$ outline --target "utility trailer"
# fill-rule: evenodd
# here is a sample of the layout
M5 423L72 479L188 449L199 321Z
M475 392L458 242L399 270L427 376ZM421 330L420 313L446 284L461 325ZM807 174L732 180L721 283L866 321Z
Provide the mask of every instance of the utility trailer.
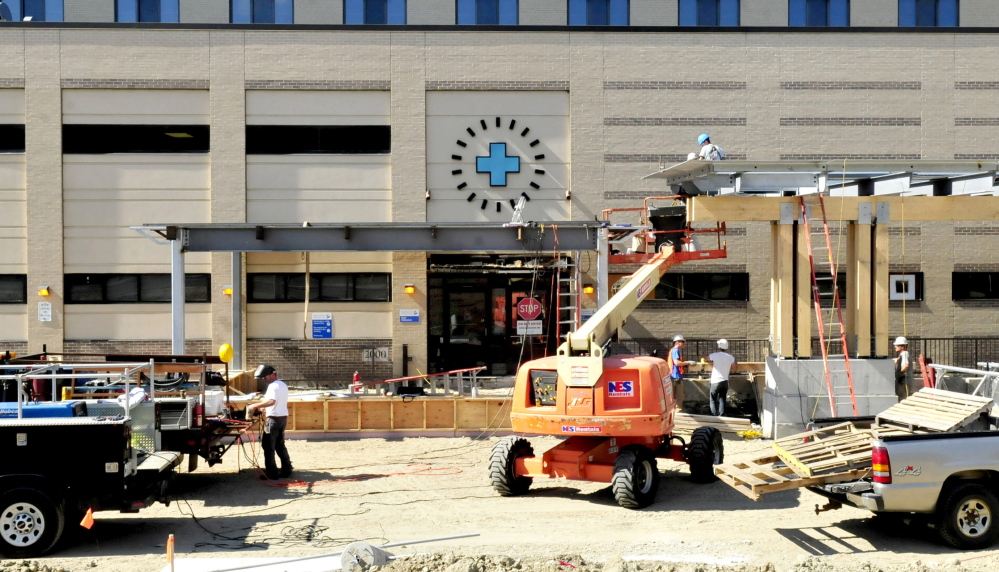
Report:
M13 558L41 556L53 550L68 527L77 525L88 511L136 512L158 501L167 503L166 490L174 469L184 457L180 452L142 450L135 446L134 422L128 401L113 414L89 416L79 402L67 401L36 405L26 401L23 382L28 378L55 381L83 375L78 373L55 372L62 364L47 364L26 369L22 366L0 365L0 379L13 382L17 392L16 417L0 417L0 529L0 554ZM123 371L111 375L124 382L127 395L130 377L151 368L151 364L123 364Z

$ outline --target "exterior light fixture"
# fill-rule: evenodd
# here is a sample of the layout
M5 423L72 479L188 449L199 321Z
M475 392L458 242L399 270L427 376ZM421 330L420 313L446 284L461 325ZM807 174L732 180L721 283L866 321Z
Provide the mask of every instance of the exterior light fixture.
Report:
M43 286L38 289L38 295L43 297L47 297L50 296L50 290L48 286Z
M591 284L585 284L583 287L583 292L586 294L592 294L596 291L595 290L594 286Z
M225 296L232 296L233 292L233 289L231 285L227 285L223 287L222 291Z
M404 290L406 294L410 294L410 295L414 294L416 290L415 285L411 284L405 284L404 286Z

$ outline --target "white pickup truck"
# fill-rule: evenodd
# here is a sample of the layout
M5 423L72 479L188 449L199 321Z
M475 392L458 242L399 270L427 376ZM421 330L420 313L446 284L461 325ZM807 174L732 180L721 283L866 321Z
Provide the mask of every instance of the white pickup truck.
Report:
M947 543L960 549L975 549L991 546L999 532L999 525L994 522L999 512L999 430L880 437L873 441L872 469L870 479L811 487L812 491L833 500L829 508L837 508L840 503L886 515L919 515L927 518Z

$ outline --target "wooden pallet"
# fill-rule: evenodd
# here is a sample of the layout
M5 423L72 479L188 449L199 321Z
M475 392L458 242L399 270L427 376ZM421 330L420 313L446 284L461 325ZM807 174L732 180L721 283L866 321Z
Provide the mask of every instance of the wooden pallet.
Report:
M746 419L705 415L697 415L677 412L674 418L674 427L677 432L691 432L697 428L706 426L715 428L724 433L737 433L741 431L749 431L752 427L751 422Z
M763 494L823 484L848 481L863 478L868 472L870 468L856 469L816 477L804 478L799 476L779 456L773 455L748 461L724 464L715 466L715 471L718 478L742 494L753 500L758 500Z
M943 432L953 431L976 421L981 415L992 407L993 401L988 398L929 388L924 388L878 415L875 424L881 426L894 425L912 430L919 428Z

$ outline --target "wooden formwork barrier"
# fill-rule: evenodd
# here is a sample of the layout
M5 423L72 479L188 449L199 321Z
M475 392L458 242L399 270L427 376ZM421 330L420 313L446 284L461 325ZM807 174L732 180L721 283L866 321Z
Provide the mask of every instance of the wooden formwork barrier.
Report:
M289 417L287 431L291 433L303 433L426 432L467 432L501 430L511 430L510 414L511 398L465 397L461 396L404 398L397 396L364 396L358 397L303 401L289 401Z

